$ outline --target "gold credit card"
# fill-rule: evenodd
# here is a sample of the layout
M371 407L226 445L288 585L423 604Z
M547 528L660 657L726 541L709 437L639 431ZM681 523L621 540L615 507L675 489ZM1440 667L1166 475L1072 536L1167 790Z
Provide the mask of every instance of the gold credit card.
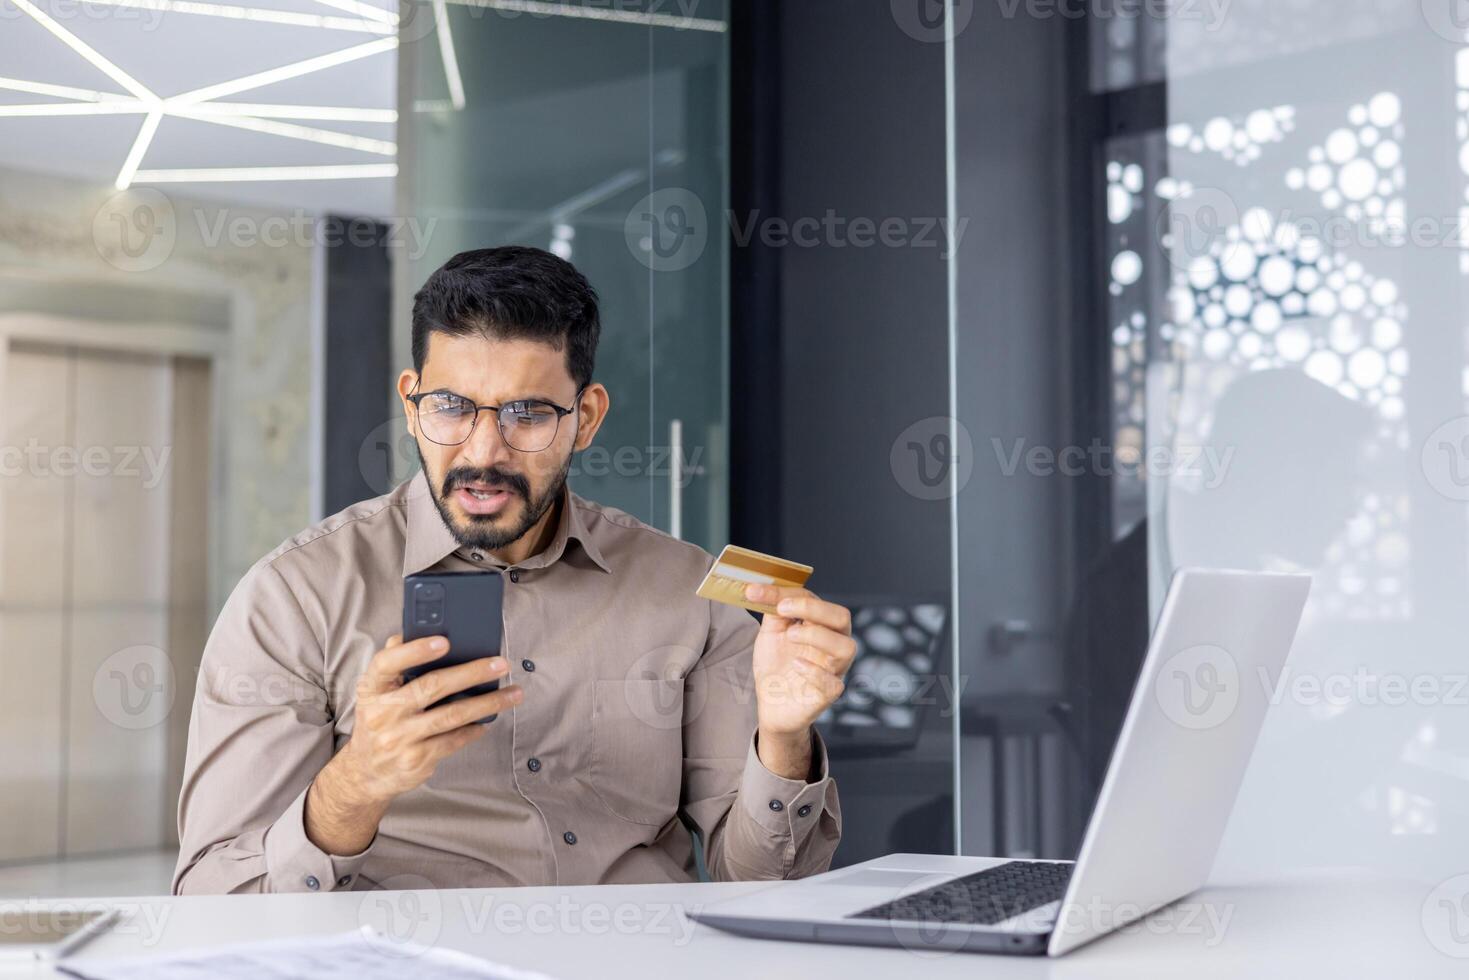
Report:
M812 567L736 546L727 544L697 589L696 594L710 600L768 614L775 614L776 606L750 602L745 598L744 589L748 584L756 583L787 587L802 587L813 573Z

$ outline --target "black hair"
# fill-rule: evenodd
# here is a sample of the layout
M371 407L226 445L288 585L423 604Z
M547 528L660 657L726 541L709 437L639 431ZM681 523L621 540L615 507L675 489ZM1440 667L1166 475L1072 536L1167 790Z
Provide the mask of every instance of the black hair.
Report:
M543 342L566 352L568 371L580 389L591 382L600 331L598 296L587 280L572 264L549 252L534 247L508 246L460 252L432 274L414 298L412 314L412 356L415 369L421 373L431 332L459 336L478 334L507 339L528 339Z

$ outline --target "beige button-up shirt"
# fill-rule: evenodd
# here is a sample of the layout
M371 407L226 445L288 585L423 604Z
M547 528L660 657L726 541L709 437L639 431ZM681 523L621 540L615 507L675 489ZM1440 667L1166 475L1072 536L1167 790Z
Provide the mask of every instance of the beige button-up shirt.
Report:
M546 550L513 567L460 547L440 517L421 474L384 496L357 504L290 539L251 568L225 605L205 649L192 713L180 807L181 850L173 890L188 893L684 881L697 878L691 825L705 843L706 866L714 879L794 878L827 869L841 833L837 792L818 739L819 782L793 781L767 771L754 750L752 647L758 627L752 615L693 594L712 559L704 550L670 537L619 511L564 493L554 538ZM490 724L489 732L440 764L429 781L392 802L370 847L359 856L331 856L313 845L304 833L304 798L311 780L353 733L355 685L368 660L401 625L403 577L416 571L505 571L504 652L525 701Z

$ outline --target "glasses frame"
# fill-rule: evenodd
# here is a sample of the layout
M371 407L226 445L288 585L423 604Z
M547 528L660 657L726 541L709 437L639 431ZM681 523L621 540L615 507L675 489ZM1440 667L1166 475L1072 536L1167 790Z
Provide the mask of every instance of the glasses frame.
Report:
M496 427L505 445L513 451L530 454L544 451L553 444L559 432L559 426L562 419L578 410L580 399L589 386L583 384L574 395L572 407L563 407L552 402L539 399L518 399L499 406L478 404L468 397L447 389L437 389L427 392L416 392L407 396L406 400L413 404L416 415L420 413L420 403L422 399L431 395L449 395L461 399L475 409L469 430L464 438L457 442L446 443L429 436L420 421L419 430L429 441L442 446L461 446L471 439L482 412L493 411L496 416ZM506 408L515 405L535 405L547 407L555 411L557 415L555 427L546 445L536 450L524 450L513 445L508 439L500 413Z

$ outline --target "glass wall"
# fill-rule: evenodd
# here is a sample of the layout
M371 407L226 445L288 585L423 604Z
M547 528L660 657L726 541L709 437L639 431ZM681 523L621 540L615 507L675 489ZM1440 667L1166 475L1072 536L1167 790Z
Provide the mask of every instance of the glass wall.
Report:
M460 250L513 243L539 245L573 261L601 293L603 329L597 374L611 392L612 410L595 446L578 458L570 483L579 492L713 550L724 545L726 530L726 239L722 223L728 170L728 28L722 4L700 2L693 16L666 13L667 3L565 4L558 11L452 4L446 10L456 58L452 64L432 45L405 45L400 61L401 208L434 228L429 247L398 270L400 314L428 274ZM409 364L406 321L396 330L398 367Z
M1203 564L1306 570L1315 577L1306 615L1226 840L1221 864L1240 871L1349 862L1441 876L1469 861L1469 843L1456 831L1469 807L1469 725L1464 711L1462 638L1466 627L1466 361L1463 304L1469 85L1469 51L1454 4L1317 3L1236 3L1222 32L1180 22L1170 25L1168 119L1153 144L1163 147L1143 194L1155 195L1162 180L1174 194L1154 264L1158 292L1137 302L1146 319L1150 449L1181 454L1196 446L1222 461L1217 480L1175 471L1156 481L1149 498L1154 592L1176 566Z

